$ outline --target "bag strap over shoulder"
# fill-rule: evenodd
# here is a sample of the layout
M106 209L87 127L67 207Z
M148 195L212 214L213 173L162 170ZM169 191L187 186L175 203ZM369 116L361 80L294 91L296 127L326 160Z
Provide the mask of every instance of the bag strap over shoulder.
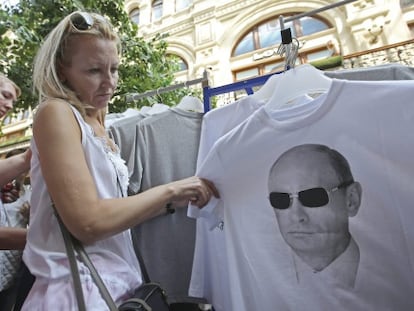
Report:
M66 250L70 266L73 282L75 292L77 300L78 306L79 311L86 311L86 307L80 279L80 277L77 263L74 249L72 243L70 234L62 222L56 211L55 210L55 214L57 218L61 231L65 245Z
M139 263L141 272L142 273L143 281L146 283L150 283L151 281L147 270L144 261L143 257L139 249L138 244L136 240L136 235L135 235L133 230L130 230L131 234L132 241L135 253ZM122 189L122 187L120 183L119 177L117 174L117 183L119 188L123 198L124 197L127 196L126 195Z
M79 271L76 259L75 253L77 253L81 261L87 266L94 281L99 290L102 297L105 301L110 311L119 311L108 290L88 255L82 244L69 232L60 218L55 208L54 204L52 204L60 227L65 244L66 251L69 259L72 277L73 278L74 288L78 304L79 311L86 311L86 307L83 293L80 278ZM150 279L141 254L137 248L135 248L137 258L138 258L143 279L145 283L149 283ZM120 185L119 177L117 179L118 183L123 197L125 196ZM146 304L144 301L144 307ZM133 233L132 238L134 239Z
M78 304L79 311L87 311L86 307L83 293L80 278L79 271L75 255L75 251L79 256L80 260L87 266L95 283L99 290L102 297L105 301L111 311L118 311L118 309L110 294L103 281L99 275L96 269L85 250L83 246L67 229L63 223L55 209L55 214L58 220L59 225L62 233L70 265L72 277L73 278L74 288Z

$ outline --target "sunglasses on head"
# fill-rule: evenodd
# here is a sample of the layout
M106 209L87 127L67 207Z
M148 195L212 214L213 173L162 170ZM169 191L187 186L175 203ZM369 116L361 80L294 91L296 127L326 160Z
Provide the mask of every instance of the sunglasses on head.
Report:
M105 22L105 18L97 14L92 14L85 12L74 12L70 17L70 21L72 25L76 30L80 31L84 31L89 30L94 26L95 20L96 19L100 20L101 22Z
M332 193L340 189L348 186L354 182L345 182L333 188L328 190L322 187L311 188L295 193L273 192L269 193L269 200L271 205L276 209L282 210L287 209L291 206L293 198L298 198L302 205L311 208L319 207L324 206L329 203L329 193Z

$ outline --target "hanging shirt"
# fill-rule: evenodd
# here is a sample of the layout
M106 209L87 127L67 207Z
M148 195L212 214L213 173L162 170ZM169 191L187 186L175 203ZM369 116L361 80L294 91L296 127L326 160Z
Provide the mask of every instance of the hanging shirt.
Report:
M354 80L374 81L387 80L414 80L414 67L409 66L397 63L389 63L391 64L386 64L367 67L344 69L337 70L333 71L325 71L324 74L331 78Z
M312 286L317 282L323 282L332 286L336 286L340 288L350 289L354 288L360 259L359 247L352 237L346 250L324 269L320 271L310 268L303 260L292 251L291 253L297 280L298 286L306 287Z
M232 310L230 296L230 289L226 265L227 260L225 236L221 227L221 218L211 218L212 222L202 216L197 219L196 242L190 288L190 295L198 297L204 297L213 305L216 311ZM203 119L197 163L199 168L218 139L229 132L254 114L255 111L264 105L263 101L256 100L253 96L247 96L233 103L210 111L204 115ZM196 217L200 212L199 207L190 207L188 213L189 217ZM296 100L297 104L309 102L310 98L306 95Z
M227 260L225 238L223 231L217 227L211 230L205 219L201 217L197 219L195 250L189 292L190 296L206 298L209 303L213 304L216 311L232 310L230 296L230 291L226 269L226 264ZM210 111L205 114L202 121L200 141L197 160L198 168L204 160L216 141L222 136L231 130L253 114L263 103L258 102L247 96L233 103Z
M139 114L131 115L120 119L113 122L108 128L108 133L111 138L119 148L120 152L121 158L127 161L131 155L135 150L135 130L138 123L147 116L139 112ZM129 171L132 172L133 168Z
M398 81L370 82L333 80L330 90L310 103L272 112L269 106L258 109L250 118L218 140L198 170L197 175L212 180L218 188L221 196L220 200L212 200L199 212L198 217L204 217L211 224L224 222L223 228L227 249L227 261L226 266L230 287L232 310L242 311L261 310L358 310L395 310L408 311L414 309L414 229L411 223L414 218L414 209L412 209L414 168L411 161L414 157L414 140L412 136L414 128L414 108L412 98L414 87L413 81ZM360 250L360 260L354 288L348 289L328 284L322 280L307 286L298 284L290 249L281 237L274 211L268 200L268 174L273 162L285 151L294 146L309 143L324 144L341 152L350 163L355 179L361 183L363 190L362 202L358 214L350 219L350 231Z
M135 150L128 162L128 167L133 168L132 174L130 178L130 193L138 193L159 185L195 175L197 154L201 129L202 113L185 111L174 107L168 110L146 118L137 125L136 130ZM205 301L197 298L189 297L188 293L194 249L195 237L195 220L187 217L185 208L177 208L175 214L168 214L153 218L137 226L132 229L136 246L142 255L151 280L161 283L168 293L168 299L170 303L199 302Z

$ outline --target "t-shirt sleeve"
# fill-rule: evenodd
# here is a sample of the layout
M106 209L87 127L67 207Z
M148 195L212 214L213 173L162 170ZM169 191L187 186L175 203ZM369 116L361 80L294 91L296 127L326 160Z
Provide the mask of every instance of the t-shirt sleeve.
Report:
M214 197L212 197L206 206L201 209L194 205L189 204L187 212L187 216L193 218L204 218L208 225L211 230L221 225L224 220L223 203L221 199ZM213 182L220 193L220 187L219 187L221 176L219 171L223 171L221 168L221 163L217 153L216 149L212 149L208 154L200 166L197 170L196 175L200 177L205 178Z

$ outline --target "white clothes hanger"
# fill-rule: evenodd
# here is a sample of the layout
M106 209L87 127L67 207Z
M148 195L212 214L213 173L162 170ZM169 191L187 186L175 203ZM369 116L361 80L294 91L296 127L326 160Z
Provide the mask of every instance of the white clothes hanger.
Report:
M123 117L128 117L138 115L140 114L140 111L136 109L131 108L127 108L122 114Z
M327 92L331 86L332 80L328 77L320 70L309 64L303 64L280 74L275 90L265 107L269 111L277 110L297 98L306 95L310 95L310 96Z
M148 110L149 111L151 110L151 106L142 106L139 111L144 114L148 114Z
M170 107L167 105L159 103L156 103L151 106L151 108L146 113L150 115L152 115L163 112L169 109Z
M275 74L269 77L265 83L261 86L259 90L253 93L250 97L259 102L265 101L267 102L272 96L277 86L277 84L282 74L280 73L275 73Z
M185 96L184 96L176 106L176 107L186 111L192 111L202 113L204 112L204 108L203 104L199 98L192 96L187 95Z

